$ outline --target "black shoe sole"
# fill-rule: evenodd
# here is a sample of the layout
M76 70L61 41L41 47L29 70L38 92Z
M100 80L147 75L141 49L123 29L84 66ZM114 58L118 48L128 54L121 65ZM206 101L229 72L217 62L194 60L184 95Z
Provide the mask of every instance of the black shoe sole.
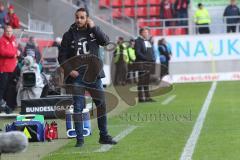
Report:
M118 143L116 142L109 142L99 141L100 144L104 144L115 145Z

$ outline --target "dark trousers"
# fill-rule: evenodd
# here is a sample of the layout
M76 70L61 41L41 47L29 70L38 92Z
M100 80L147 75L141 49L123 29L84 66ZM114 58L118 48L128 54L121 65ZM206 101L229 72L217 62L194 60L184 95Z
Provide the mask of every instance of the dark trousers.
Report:
M84 137L83 136L83 125L82 112L85 106L85 90L87 90L90 94L97 108L97 115L98 127L100 131L100 136L105 136L108 134L107 127L106 105L105 100L105 96L101 79L97 79L96 82L90 83L88 83L84 82L81 76L80 76L75 79L73 86L81 86L79 87L73 87L73 94L74 116L75 132L76 130L77 137L76 137L78 141L83 141Z
M182 11L177 11L176 14L177 18L188 18L188 11L186 10ZM187 29L188 26L188 21L186 20L178 20L177 23L178 26L186 26Z
M8 77L9 73L0 73L0 103L2 101L5 94L8 82Z
M150 73L148 72L144 72L140 71L139 74L138 89L138 96L139 100L145 100L150 98L149 88L150 78Z
M235 33L236 31L236 25L229 25L231 26L227 26L227 33L232 33L230 32Z
M127 79L128 83L132 84L130 83L136 83L137 81L137 76L136 72L133 67L133 64L128 64L128 68Z
M165 61L167 62L161 64L160 67L161 75L160 73L160 78L161 80L163 76L164 78L164 76L169 74L169 60Z
M127 77L128 67L126 63L122 62L123 63L117 63L115 64L116 68L115 74L115 78L114 82L115 80L115 85L121 84L125 85L123 84L126 84Z
M197 25L198 27L198 33L201 34L209 34L210 32L209 26L208 25L210 24L199 24Z

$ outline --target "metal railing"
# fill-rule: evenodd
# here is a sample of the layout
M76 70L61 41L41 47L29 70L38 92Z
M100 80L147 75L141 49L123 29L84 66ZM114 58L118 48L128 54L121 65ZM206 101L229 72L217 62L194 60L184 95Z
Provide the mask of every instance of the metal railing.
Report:
M30 31L39 32L52 33L53 31L53 27L51 23L50 22L46 22L43 17L40 16L36 14L30 10L24 7L20 4L12 0L9 0L8 3L13 4L16 10L18 11L17 14L20 18L20 20L22 23L21 25L25 28ZM7 5L6 3L5 5Z
M197 25L195 22L193 17L189 18L184 18L164 19L142 19L138 21L137 22L137 27L139 30L140 26L144 26L150 29L157 29L161 30L172 29L177 29L182 28L187 30L188 31L187 34L189 34L193 35L198 34L198 29L201 27L209 27L210 29L210 33L213 34L222 34L227 33L227 27L230 26L235 26L236 28L236 32L240 32L240 20L240 16L229 16L227 17L218 18L216 16L209 25ZM227 23L228 18L229 19L232 19L235 18L239 19L238 22L239 23L230 23L232 24ZM187 25L177 25L181 23L178 22L183 22L184 20ZM160 25L158 26L154 26L150 24L154 24L158 23ZM162 32L163 36L167 36L166 32ZM171 25L166 25L169 24Z

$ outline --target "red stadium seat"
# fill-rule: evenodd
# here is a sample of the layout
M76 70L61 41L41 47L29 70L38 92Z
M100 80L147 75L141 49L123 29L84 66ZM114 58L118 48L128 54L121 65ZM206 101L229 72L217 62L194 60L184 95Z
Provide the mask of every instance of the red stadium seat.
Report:
M154 36L158 36L162 35L161 30L159 29L151 29L150 32L151 35Z
M117 8L122 7L122 0L112 0L111 5L113 6L111 7L116 7Z
M131 8L124 8L124 15L131 17L135 17L135 11L133 7Z
M176 34L174 35L186 35L186 29L184 28L176 28L174 33Z
M156 18L151 18L149 22L149 26L151 27L155 27L156 25Z
M122 16L121 8L113 8L112 11L112 17L117 18L121 18Z
M137 10L137 16L140 17L147 17L147 7L138 7Z
M156 18L151 18L149 22L149 26L156 27L161 27L162 25L160 19Z
M137 5L140 6L146 6L147 5L147 1L149 0L137 0Z
M162 23L160 19L159 18L157 22L156 20L156 26L162 26Z
M99 0L99 8L106 8L110 7L110 0Z
M150 4L153 5L160 5L161 1L162 0L150 0Z
M158 16L159 18L160 14L160 7L158 6L153 6L155 7L150 7L150 16Z
M135 0L123 0L123 5L126 6L134 6L135 4Z
M166 36L169 35L173 35L174 33L173 29L169 28L165 28L165 30L164 28L162 32L164 36L165 34Z
M139 19L138 20L138 26L141 28L148 26L148 22L147 22L143 20L145 19L141 18Z

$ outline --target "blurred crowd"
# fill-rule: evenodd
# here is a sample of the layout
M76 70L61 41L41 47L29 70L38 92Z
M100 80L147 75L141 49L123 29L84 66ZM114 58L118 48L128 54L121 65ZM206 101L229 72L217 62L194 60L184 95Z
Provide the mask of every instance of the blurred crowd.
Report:
M34 37L29 37L27 42L23 47L23 44L20 45L13 34L13 27L9 25L4 25L4 32L0 40L0 102L0 112L10 113L17 108L15 107L21 106L21 100L26 99L30 99L44 97L48 94L48 79L44 70L43 65L43 56ZM61 38L57 38L55 44L54 42L53 47L59 47L61 42Z
M188 0L178 0L174 1L168 0L163 0L160 5L160 19L166 19L166 21L164 21L166 27L173 26L188 26L188 19L187 21L188 15L188 10L190 1ZM236 32L240 22L240 11L236 0L230 0L230 4L225 8L223 15L223 20L227 27L226 26L227 33L234 32ZM199 3L197 7L197 9L194 14L194 21L197 27L196 28L196 32L200 34L206 34L210 33L210 29L209 26L211 23L211 17L207 8L205 8L203 3ZM181 17L181 20L177 20L175 21L171 19L180 19Z
M20 22L19 18L15 12L14 10L14 6L13 5L9 5L6 10L4 5L1 1L0 3L0 27L3 28L4 28L5 25L10 25L13 29L17 29L20 28Z

